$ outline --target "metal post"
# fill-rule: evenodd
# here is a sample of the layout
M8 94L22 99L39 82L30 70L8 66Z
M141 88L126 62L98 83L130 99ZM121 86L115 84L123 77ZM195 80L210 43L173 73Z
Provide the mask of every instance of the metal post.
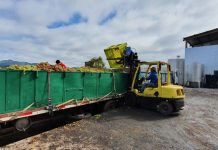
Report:
M170 85L171 83L171 69L170 65L167 65L167 78L168 76L167 80L167 84Z
M47 108L49 112L50 115L54 114L53 113L53 108L51 94L51 80L50 82L51 78L51 74L49 71L47 75L49 76L47 76L48 82L48 108Z

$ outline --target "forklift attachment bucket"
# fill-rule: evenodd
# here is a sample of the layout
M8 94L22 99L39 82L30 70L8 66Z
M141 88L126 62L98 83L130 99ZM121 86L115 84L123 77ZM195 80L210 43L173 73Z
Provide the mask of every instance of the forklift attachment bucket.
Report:
M127 43L121 43L123 44L113 45L105 49L104 50L106 57L110 66L110 68L117 68L119 69L124 68L123 62L121 61L123 61L124 51L127 47Z

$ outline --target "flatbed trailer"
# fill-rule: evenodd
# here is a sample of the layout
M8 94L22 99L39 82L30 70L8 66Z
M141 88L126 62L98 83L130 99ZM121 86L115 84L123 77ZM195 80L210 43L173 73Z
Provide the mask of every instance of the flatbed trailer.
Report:
M72 112L79 107L83 109L87 109L91 105L93 109L97 109L95 104L105 102L111 100L111 102L120 98L124 97L124 96L128 89L129 83L129 74L123 73L113 73L115 72L107 73L81 72L57 72L35 71L22 71L0 70L0 123L2 130L7 124L11 125L15 125L18 130L25 130L30 124L31 118L39 116L43 114L50 115L56 115L56 112L60 112L64 110L68 110L68 112Z

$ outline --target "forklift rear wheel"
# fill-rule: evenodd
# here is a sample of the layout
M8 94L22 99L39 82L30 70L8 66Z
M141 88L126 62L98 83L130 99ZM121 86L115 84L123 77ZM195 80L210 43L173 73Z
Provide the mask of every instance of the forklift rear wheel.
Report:
M161 114L166 115L168 115L172 113L173 112L173 108L172 104L168 103L170 102L165 101L163 102L161 102L158 106L158 110Z

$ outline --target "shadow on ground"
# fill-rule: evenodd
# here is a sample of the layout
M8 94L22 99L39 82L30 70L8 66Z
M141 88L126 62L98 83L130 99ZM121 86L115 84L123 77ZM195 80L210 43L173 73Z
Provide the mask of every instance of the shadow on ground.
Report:
M67 124L72 123L76 121L78 121L77 120L69 118L64 116L63 118L53 118L41 121L34 124L26 131L25 132L19 131L18 131L14 128L10 128L7 133L4 133L3 136L0 132L0 147L16 142L29 137L40 134L47 131L54 129L58 127L63 126Z
M156 111L152 110L145 109L141 108L123 107L116 109L106 113L101 114L103 115L105 119L104 121L114 121L120 119L131 119L137 121L154 121L163 120L172 119L179 116L180 114L181 113L176 113L171 115L165 116Z

